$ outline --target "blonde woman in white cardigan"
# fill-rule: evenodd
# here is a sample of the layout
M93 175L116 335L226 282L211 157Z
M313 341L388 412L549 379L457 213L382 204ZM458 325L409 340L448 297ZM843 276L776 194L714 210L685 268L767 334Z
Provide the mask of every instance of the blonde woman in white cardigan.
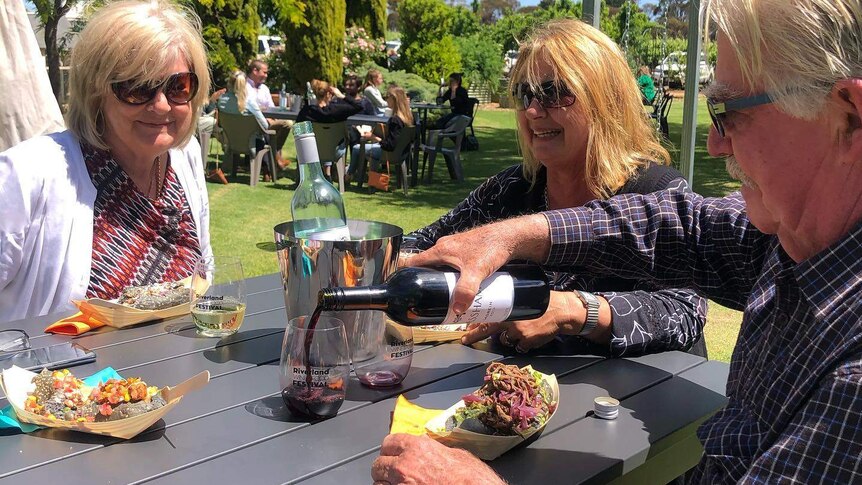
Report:
M0 320L6 321L74 310L70 300L94 297L113 299L127 286L180 279L190 275L198 257L212 255L209 239L209 209L198 142L192 137L201 108L207 100L210 78L198 18L190 11L163 0L115 2L99 10L81 33L72 54L67 131L30 139L0 154L0 279Z

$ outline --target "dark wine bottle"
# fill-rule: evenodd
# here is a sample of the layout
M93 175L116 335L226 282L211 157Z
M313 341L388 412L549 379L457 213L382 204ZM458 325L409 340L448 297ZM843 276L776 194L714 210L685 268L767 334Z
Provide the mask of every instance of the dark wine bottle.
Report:
M550 288L544 271L537 266L526 264L513 264L505 266L481 283L479 292L468 310L460 316L449 310L450 299L459 273L416 267L403 268L395 272L383 285L359 287L343 287L323 288L318 295L318 308L324 311L363 310L383 310L391 319L408 326L439 324L451 324L535 319L543 315L549 303Z

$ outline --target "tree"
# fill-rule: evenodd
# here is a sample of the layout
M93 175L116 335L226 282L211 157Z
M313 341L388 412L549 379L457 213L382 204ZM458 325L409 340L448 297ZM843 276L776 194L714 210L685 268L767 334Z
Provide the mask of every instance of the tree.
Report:
M312 29L300 27L291 22L282 22L281 28L289 42L283 54L290 69L287 79L290 88L295 91L305 89L305 83L315 78L338 84L341 80L343 52L343 37L345 29L346 6L344 0L316 0L305 5L305 19Z
M363 27L373 38L384 37L386 29L386 18L387 0L346 0L346 26Z
M669 37L687 37L689 0L658 0L656 3L645 5L645 10L653 15L659 23L667 26Z
M613 22L616 26L614 31L616 35L611 37L625 50L627 59L633 68L643 65L654 65L658 50L655 47L655 38L663 34L656 24L652 22L646 14L640 10L635 2L629 0L624 3L613 18Z
M391 31L397 31L399 26L400 20L398 12L398 4L400 0L387 0L387 10L388 14L386 24L387 22L387 29Z
M258 11L260 15L263 25L288 23L297 27L302 26L307 26L308 24L304 17L304 13L306 6L303 0L259 0L259 6Z
M470 10L462 6L459 6L454 9L450 33L456 38L466 37L481 31L481 27L478 16Z
M434 82L454 71L460 70L461 64L460 55L450 33L453 25L453 9L440 0L400 0L398 8L403 54L399 61L400 66L406 70L420 75L429 81Z
M501 55L502 48L487 35L480 33L475 33L467 37L460 37L455 40L461 55L462 64L466 79L470 85L484 83L495 92L499 87L499 80L503 67L503 59Z
M44 30L44 35L46 50L46 62L48 70L48 74L53 92L59 103L60 95L61 82L60 59L61 55L57 38L59 22L79 0L33 0L39 18L40 24Z
M490 26L490 35L493 41L502 47L501 54L510 50L517 50L520 41L525 40L529 34L542 20L539 15L541 8L531 14L515 13L504 16L492 26Z
M247 63L255 57L257 49L257 36L262 22L258 14L259 0L188 0L187 3L202 20L202 35L207 45L209 59L213 75L213 85L224 86L231 72L237 68L245 70Z
M482 23L487 24L492 24L501 18L517 9L519 5L518 0L482 0L479 7L479 11Z

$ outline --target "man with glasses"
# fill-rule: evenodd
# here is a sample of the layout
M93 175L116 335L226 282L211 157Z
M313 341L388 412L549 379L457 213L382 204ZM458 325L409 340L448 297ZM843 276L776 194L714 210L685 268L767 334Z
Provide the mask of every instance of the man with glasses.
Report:
M695 483L856 483L862 480L862 230L862 10L855 0L786 0L782 2L711 0L704 5L718 31L718 62L715 85L707 92L713 124L708 143L710 155L726 157L728 172L742 183L742 191L723 198L705 198L685 190L667 190L644 196L626 195L576 208L517 218L439 240L435 247L408 260L409 265L431 265L442 262L462 270L451 304L461 313L471 301L480 281L509 259L529 259L562 269L579 267L649 278L661 284L690 285L706 296L745 312L727 382L728 405L698 428L705 454L690 478ZM444 483L429 463L445 463L445 470L459 469L475 483L500 483L481 461L448 451L429 439L395 435L387 438L371 471L375 481L393 483L420 476L416 483Z

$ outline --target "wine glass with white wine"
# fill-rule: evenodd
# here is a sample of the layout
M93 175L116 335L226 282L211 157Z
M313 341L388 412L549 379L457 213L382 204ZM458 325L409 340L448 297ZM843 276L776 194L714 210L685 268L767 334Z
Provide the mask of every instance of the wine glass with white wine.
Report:
M246 300L244 276L241 262L238 258L230 256L202 256L196 263L191 285L191 315L200 335L211 337L223 337L236 333L242 324L246 307Z

